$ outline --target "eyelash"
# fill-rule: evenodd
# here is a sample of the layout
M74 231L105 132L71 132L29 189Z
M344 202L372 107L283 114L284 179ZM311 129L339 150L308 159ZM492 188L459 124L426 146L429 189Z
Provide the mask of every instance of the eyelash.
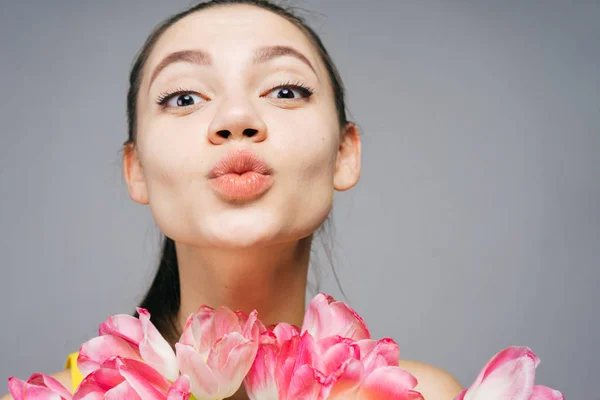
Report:
M288 99L291 100L305 100L309 98L314 92L313 88L298 81L289 81L271 88L267 93L277 89L290 88L298 90L304 94L305 98L303 99ZM180 87L173 91L167 91L162 93L157 97L156 102L158 105L165 106L168 101L173 96L191 93L194 93L194 91Z

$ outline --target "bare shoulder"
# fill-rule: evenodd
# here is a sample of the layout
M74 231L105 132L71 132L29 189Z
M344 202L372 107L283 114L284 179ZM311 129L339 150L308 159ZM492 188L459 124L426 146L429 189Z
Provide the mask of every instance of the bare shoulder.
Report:
M64 370L53 374L51 376L60 382L70 393L72 388L71 385L71 372L68 368ZM10 394L6 394L6 395L0 398L0 400L13 400L13 398Z
M412 374L417 379L418 383L415 389L421 393L426 400L453 400L463 389L461 385L451 374L444 370L422 362L407 360L401 360L399 366Z

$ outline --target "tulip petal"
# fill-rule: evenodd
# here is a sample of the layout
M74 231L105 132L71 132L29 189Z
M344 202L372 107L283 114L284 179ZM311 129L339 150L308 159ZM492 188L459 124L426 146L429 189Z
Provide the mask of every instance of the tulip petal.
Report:
M533 368L535 369L538 365L540 361L538 357L532 352L530 348L523 346L511 346L502 350L489 360L480 372L472 386L479 386L483 380L487 378L493 371L510 361L523 357L529 357L534 361Z
M396 342L389 338L385 338L376 342L367 354L364 355L362 359L364 364L366 374L369 375L373 370L382 366L398 366L400 358L400 350Z
M176 343L176 353L178 361L179 369L183 375L187 375L190 381L191 391L194 396L199 400L208 399L213 399L218 390L218 383L213 373L199 353L192 347L180 343Z
M288 390L291 379L294 372L294 368L297 363L296 357L298 348L301 338L300 336L295 336L282 344L277 360L275 371L275 376L280 400L284 400L288 398Z
M315 377L315 371L308 365L303 365L295 370L290 382L286 398L280 400L313 400L317 399L321 386L317 381Z
M308 331L317 341L325 337L337 335L355 340L368 339L371 337L368 329L362 318L352 309L342 302L337 301L332 297L321 293L315 296L310 302L305 315L301 331L301 333Z
M83 344L80 349L77 361L77 365L79 369L84 376L89 374L100 367L104 362L112 357L119 356L125 358L140 359L140 354L123 339L119 337L110 335L93 337Z
M108 335L118 336L123 339L133 346L137 347L143 336L142 330L140 324L140 320L130 315L120 314L119 315L111 316L103 323L99 326L99 336ZM137 308L138 313L142 310L147 311L141 308Z
M257 310L253 310L249 315L243 314L245 313L239 311L235 313L238 318L238 323L240 324L241 332L244 336L257 340L258 336L265 330L259 326L263 324L259 322L257 315L258 315Z
M193 332L193 326L195 322L196 318L196 314L190 314L186 320L183 333L178 341L178 343L191 346L198 349L198 343L196 343L195 338Z
M126 380L118 385L105 392L103 399L106 400L123 400L127 399L138 400L146 400L146 398L139 395L130 385Z
M482 400L492 398L509 398L513 400L529 400L533 393L534 380L535 376L535 360L527 355L514 359L506 358L503 364L495 363L488 373L478 386L471 386L464 397L467 400Z
M83 379L73 396L73 400L90 400L103 399L106 392L126 381L116 370L107 368L99 368L94 371Z
M210 347L213 341L216 340L212 335L211 322L215 313L214 309L208 306L204 305L199 308L197 312L192 314L187 318L184 330L179 342L185 345L189 345L203 352Z
M250 369L255 358L258 347L258 341L249 340L236 332L232 332L219 341L209 355L207 363L219 383L219 395L225 398L231 396L238 390L242 383L244 378Z
M212 343L218 339L232 332L238 332L242 333L242 328L238 317L235 312L226 307L220 307L215 310L212 322L210 326L211 328L211 338L210 342Z
M357 390L364 378L364 370L363 363L358 360L351 360L347 365L341 375L329 390L326 398L329 400L337 399L342 400L350 399L357 394Z
M72 397L71 393L57 380L55 378L39 373L35 373L28 379L27 383L39 386L45 387L58 394L65 399L71 399Z
M139 344L139 349L142 359L152 367L161 373L167 379L174 381L178 378L179 374L176 355L169 344L151 322L149 313L144 309L138 307L138 312L140 316L141 329L143 333L143 337Z
M32 375L28 382L26 382L15 377L10 377L8 380L8 388L11 395L15 400L64 400L71 400L71 396L67 391L66 396L62 397L59 393L45 386L36 384L29 381L41 374L37 373ZM64 388L59 384L62 389Z
M337 380L339 376L343 373L343 370L351 360L358 360L360 353L358 346L354 343L349 343L341 338L342 340L326 349L320 358L318 365L318 370L325 375L329 376L330 379Z
M361 339L363 340L358 340L357 343L359 346L361 354L360 359L364 360L367 354L374 348L377 343L377 341L372 339Z
M268 344L276 346L279 350L280 344L278 343L278 339L275 333L272 331L267 330L260 335L258 340L260 344Z
M26 382L13 376L8 379L8 386L9 392L14 399L15 400L24 400L24 394L25 388L27 384Z
M214 343L208 355L206 363L211 370L216 371L221 370L224 366L231 351L239 345L250 341L238 332L232 332L225 335Z
M170 386L170 384L160 373L144 362L128 359L119 359L119 372L138 395L145 400L163 400Z
M233 312L226 314L225 310L218 311L206 306L202 306L194 317L191 328L191 332L194 338L195 347L199 352L203 353L212 347L213 343L223 335L217 336L219 332L226 333L230 331L222 328L218 329L214 326L216 319L219 318L220 323L224 325L226 324L227 316L229 316L229 322L232 326L232 331L237 323L237 318ZM217 317L217 313L220 315Z
M261 343L258 349L252 365L244 380L244 386L250 400L277 400L278 396L277 383L275 377L275 370L279 349L277 344L271 343Z
M388 400L423 399L420 393L412 390L416 385L418 381L411 374L399 367L389 366L376 368L370 375L366 376L359 389L361 395L361 399L370 400Z
M175 381L168 391L166 400L189 400L191 392L190 394L191 387L189 378L185 375L182 375Z
M294 336L288 341L282 344L277 360L275 375L277 383L280 400L295 399L291 391L299 389L291 389L292 382L297 371L305 365L310 366L311 370L313 365L317 362L318 350L313 338L307 331L301 336ZM315 373L311 372L312 380L316 379Z
M533 393L529 400L564 400L564 397L562 393L558 391L545 386L539 385L535 385L533 388Z
M279 323L274 327L272 331L275 335L277 339L279 346L284 342L289 340L291 337L300 335L300 329L293 325L286 323Z
M15 400L61 400L63 399L60 395L45 387L34 385L29 384L25 382L22 382L22 386L15 386L11 387L9 384L9 390L13 396ZM15 382L12 383L15 385ZM15 392L13 395L13 391Z

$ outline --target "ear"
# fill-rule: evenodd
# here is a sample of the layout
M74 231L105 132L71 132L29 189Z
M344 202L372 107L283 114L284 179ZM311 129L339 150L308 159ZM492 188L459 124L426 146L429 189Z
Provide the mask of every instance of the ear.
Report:
M354 123L349 122L346 126L338 151L334 176L334 189L340 191L344 191L353 187L359 180L361 168L361 144L360 135L358 129Z
M140 204L146 205L149 204L147 187L144 172L138 156L138 151L134 144L130 143L124 147L123 167L125 179L127 183L129 194L132 200Z

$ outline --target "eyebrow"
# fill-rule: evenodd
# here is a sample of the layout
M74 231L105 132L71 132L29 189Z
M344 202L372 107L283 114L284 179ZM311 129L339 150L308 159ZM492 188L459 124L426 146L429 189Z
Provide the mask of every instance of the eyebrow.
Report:
M168 65L179 62L183 62L203 66L208 66L212 65L212 58L207 52L197 49L192 50L185 50L173 52L165 57L155 68L152 74L148 88L148 91L156 78ZM269 46L261 47L255 50L253 60L253 64L260 64L268 62L276 58L286 56L296 58L311 68L318 80L318 74L308 58L299 51L289 46L278 45L276 46Z
M318 76L317 72L307 57L303 55L300 51L288 46L279 45L277 46L271 46L261 47L257 49L254 53L254 64L265 63L275 58L287 56L296 58L311 68L312 71Z

